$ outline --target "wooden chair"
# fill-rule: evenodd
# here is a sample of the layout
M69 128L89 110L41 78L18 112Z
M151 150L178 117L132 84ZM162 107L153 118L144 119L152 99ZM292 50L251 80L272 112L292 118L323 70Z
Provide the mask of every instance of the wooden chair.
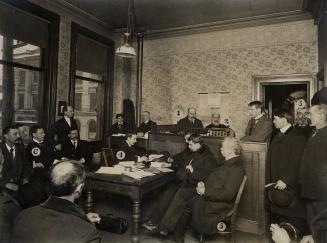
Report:
M235 200L234 205L231 211L226 215L227 221L230 221L230 231L217 231L217 234L220 235L230 238L231 236L231 242L235 242L236 221L236 220L238 212L239 203L245 186L247 178L247 176L244 176L243 180L240 186ZM205 235L201 234L199 236L199 242L204 242L204 236ZM220 221L218 224L221 223Z
M114 164L113 154L112 149L108 148L102 148L102 152L100 153L102 153L103 165L107 167L109 166L113 166Z

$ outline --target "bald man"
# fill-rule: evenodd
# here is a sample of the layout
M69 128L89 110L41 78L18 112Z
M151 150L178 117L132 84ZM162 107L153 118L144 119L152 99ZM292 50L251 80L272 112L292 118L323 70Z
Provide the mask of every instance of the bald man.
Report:
M50 169L49 173L50 177L50 196L47 201L38 206L27 209L20 213L15 220L12 239L13 243L23 242L32 243L37 243L41 242L45 243L68 242L72 243L83 242L101 242L98 233L95 227L91 222L89 218L97 218L93 221L99 220L99 216L95 214L87 215L74 202L81 194L83 189L85 177L85 172L82 165L73 161L64 161L53 165Z
M203 124L202 121L196 118L196 109L192 107L188 108L188 115L184 118L178 121L177 126L178 126L178 130L181 131L185 132L187 130L194 128L203 128Z

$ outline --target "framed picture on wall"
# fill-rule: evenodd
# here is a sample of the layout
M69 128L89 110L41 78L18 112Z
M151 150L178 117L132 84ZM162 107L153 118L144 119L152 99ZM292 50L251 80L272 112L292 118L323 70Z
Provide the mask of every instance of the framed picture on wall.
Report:
M58 109L58 114L56 115L61 116L63 116L64 115L63 110L64 106L68 105L67 104L67 102L65 101L59 101L58 103L58 107L57 111Z

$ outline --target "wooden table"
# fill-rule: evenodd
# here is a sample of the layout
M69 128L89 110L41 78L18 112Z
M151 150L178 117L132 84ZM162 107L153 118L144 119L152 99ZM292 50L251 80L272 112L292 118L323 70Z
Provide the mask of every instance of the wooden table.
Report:
M142 197L146 194L157 189L173 180L175 176L174 173L161 173L154 176L146 177L140 180L136 180L131 178L124 175L110 175L104 174L88 173L86 177L86 197L85 208L87 212L90 212L93 206L93 190L106 192L111 193L118 194L130 197L133 203L132 218L133 222L133 226L131 234L131 242L139 242L139 222L141 215L141 205Z

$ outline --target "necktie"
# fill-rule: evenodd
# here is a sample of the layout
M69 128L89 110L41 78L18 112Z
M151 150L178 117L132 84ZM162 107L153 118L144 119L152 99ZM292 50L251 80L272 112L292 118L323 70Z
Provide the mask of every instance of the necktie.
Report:
M14 158L14 152L13 154L14 150L12 147L10 150L10 156L13 162Z
M249 135L252 135L252 133L255 127L256 121L255 119L251 119L251 122L249 131Z

